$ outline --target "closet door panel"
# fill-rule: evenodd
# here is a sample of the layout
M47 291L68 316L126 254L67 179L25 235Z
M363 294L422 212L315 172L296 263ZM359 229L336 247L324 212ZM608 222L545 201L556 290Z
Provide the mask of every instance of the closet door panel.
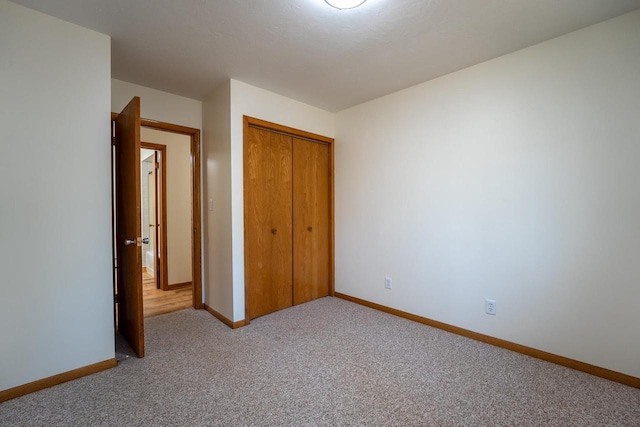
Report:
M329 278L330 266L329 235L330 231L329 220L330 216L329 207L330 185L330 154L329 145L293 138L293 249L293 304L296 305L329 295Z
M244 191L245 217L245 287L248 317L251 319L286 308L292 305L292 202L292 138L287 136L255 128L249 127L245 147Z

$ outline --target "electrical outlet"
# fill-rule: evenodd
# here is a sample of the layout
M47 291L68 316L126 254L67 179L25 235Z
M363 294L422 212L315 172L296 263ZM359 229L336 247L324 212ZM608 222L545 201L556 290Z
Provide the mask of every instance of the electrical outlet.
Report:
M385 277L385 288L388 289L392 289L392 278L390 277Z
M496 315L496 301L494 300L486 299L485 302L485 308L486 314L495 315Z

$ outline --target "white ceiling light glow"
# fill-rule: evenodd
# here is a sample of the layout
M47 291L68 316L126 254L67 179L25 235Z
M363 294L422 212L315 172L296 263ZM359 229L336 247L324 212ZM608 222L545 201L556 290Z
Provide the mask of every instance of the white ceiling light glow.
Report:
M335 8L340 9L350 9L355 8L363 4L366 0L325 0L326 3Z

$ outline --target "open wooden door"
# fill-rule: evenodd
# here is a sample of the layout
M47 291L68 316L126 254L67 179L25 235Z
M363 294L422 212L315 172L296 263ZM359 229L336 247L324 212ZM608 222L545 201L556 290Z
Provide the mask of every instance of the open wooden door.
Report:
M140 124L140 97L134 97L115 120L115 154L116 224L117 278L118 329L139 357L144 357L143 303L142 294L142 261L141 256L142 236L141 229Z

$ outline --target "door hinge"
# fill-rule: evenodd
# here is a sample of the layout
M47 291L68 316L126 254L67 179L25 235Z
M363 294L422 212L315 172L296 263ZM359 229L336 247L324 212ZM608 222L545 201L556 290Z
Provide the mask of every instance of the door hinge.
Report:
M114 294L114 303L116 303L117 305L118 301L118 294Z

